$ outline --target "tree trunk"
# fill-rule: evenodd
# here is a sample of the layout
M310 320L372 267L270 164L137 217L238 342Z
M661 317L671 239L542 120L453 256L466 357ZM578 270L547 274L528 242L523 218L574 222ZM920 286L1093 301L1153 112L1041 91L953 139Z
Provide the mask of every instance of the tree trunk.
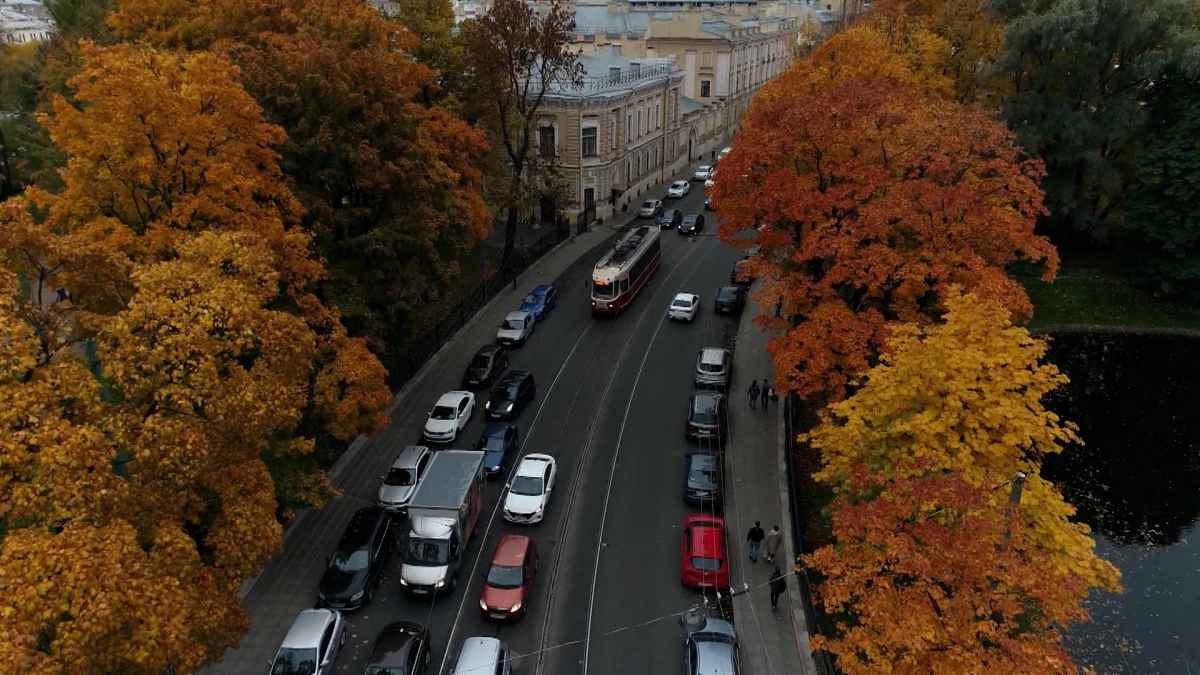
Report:
M510 203L507 209L507 217L505 227L505 233L504 246L502 258L502 268L514 273L515 275L514 257L515 241L518 228L518 206L514 203Z

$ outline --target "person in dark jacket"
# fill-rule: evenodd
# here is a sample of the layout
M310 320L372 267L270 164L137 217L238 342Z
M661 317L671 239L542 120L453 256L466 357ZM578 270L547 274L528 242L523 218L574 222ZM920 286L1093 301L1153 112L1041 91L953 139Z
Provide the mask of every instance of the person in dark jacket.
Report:
M758 558L760 544L765 537L765 533L761 527L761 523L757 520L754 526L749 531L747 535L747 541L749 544L749 557L752 562L757 562Z
M754 380L750 386L748 392L749 405L752 409L756 409L756 404L760 394L760 389L757 380Z
M787 591L787 584L786 579L778 566L776 566L773 572L770 585L771 608L773 611L777 609L778 600L781 595Z

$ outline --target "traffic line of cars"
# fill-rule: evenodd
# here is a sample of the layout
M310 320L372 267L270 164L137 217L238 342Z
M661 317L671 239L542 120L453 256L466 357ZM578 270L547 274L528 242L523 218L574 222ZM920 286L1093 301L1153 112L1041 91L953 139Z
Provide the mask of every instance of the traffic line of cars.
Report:
M487 480L503 474L520 449L520 430L515 421L536 396L534 377L529 371L509 370L509 348L524 345L538 322L546 319L558 303L558 291L552 285L538 285L526 296L519 310L508 313L497 332L496 343L481 347L467 365L460 389L442 394L430 410L421 435L426 445L407 445L392 462L378 489L376 504L356 510L328 560L318 588L316 607L299 613L270 666L272 675L329 675L347 637L344 614L370 604L393 550L401 551L400 584L405 596L433 598L455 592L467 542L476 536ZM537 542L524 535L505 535L497 542L483 580L479 603L481 615L492 621L510 621L524 617L538 568ZM557 477L557 461L546 453L522 456L503 492L503 518L515 524L535 524L543 521ZM363 667L363 673L423 675L431 664L431 640L429 628L413 620L389 623L377 637ZM452 672L479 675L507 674L511 668L507 645L493 637L467 637ZM455 443L476 411L475 389L492 389L482 409L489 420L473 450L435 449Z

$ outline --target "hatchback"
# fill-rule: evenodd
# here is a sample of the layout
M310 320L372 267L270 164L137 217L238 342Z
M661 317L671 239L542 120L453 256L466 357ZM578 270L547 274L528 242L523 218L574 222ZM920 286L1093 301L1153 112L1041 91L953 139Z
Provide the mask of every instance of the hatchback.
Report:
M510 457L516 454L519 440L519 431L516 425L502 422L488 424L484 430L476 448L484 452L484 465L485 473L490 477L502 474Z
M690 183L687 181L676 181L668 188L667 197L670 198L681 198L688 194L690 190Z
M702 627L687 634L685 641L685 674L690 675L741 675L738 639L733 626L726 621L710 617Z
M389 467L388 473L383 476L383 482L378 491L377 497L379 505L389 512L401 514L406 513L408 504L424 476L432 458L432 453L427 446L406 446Z
M660 214L656 222L659 227L663 229L669 229L677 226L682 222L683 216L682 210L678 209L667 209Z
M727 388L731 380L732 368L731 352L726 349L715 347L701 348L698 355L694 375L695 384L700 388L711 387L722 389Z
M707 504L720 502L722 498L721 489L721 463L719 454L701 452L685 454L683 498L687 502L703 504Z
M520 310L532 314L537 322L547 317L549 312L558 305L558 291L553 285L542 284L533 288L527 296L523 299Z
M740 316L744 309L746 302L746 292L744 288L739 286L725 286L717 290L714 305L714 312L718 314L725 314L735 316Z
M493 389L485 406L486 413L492 419L502 419L506 420L515 419L526 406L533 401L535 394L534 376L531 372L518 370L510 372L501 379Z
M363 672L367 675L426 675L430 664L432 648L429 629L416 621L398 621L386 625L380 632L366 661Z
M703 231L705 223L705 219L703 214L688 214L683 219L678 231L682 235L694 235Z
M497 331L496 341L501 345L508 346L522 346L534 332L537 318L531 313L523 311L509 312Z
M694 173L692 181L704 181L708 179L714 167L707 165L701 165Z
M462 383L464 389L489 385L508 367L509 361L508 352L500 345L485 345L478 350L468 365L463 377Z
M344 621L340 613L329 609L307 609L298 615L271 664L271 675L328 675L334 671L334 663L344 644L346 633Z
M382 508L376 506L363 508L356 511L338 543L334 552L327 560L327 566L318 588L318 601L321 606L347 610L353 610L370 603L394 544L392 530L392 520Z
M724 520L715 516L695 515L685 519L682 530L681 563L681 580L684 585L697 588L727 588L729 583L729 571L726 529Z
M689 397L688 406L688 415L685 434L688 438L724 440L725 436L727 415L724 395L718 394L698 393Z
M655 200L645 200L642 204L639 210L639 216L643 218L652 218L662 210L663 206L662 200Z
M481 590L480 607L482 615L486 618L499 621L515 620L525 615L533 583L538 567L538 557L536 544L528 536L506 535L497 543L489 569L484 574L484 582Z

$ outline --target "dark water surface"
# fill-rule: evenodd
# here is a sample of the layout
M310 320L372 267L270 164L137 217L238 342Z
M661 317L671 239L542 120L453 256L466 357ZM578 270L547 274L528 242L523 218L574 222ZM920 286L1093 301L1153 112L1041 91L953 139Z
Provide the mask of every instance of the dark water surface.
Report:
M1078 511L1077 518L1091 527L1097 541L1097 553L1120 568L1125 594L1094 593L1086 603L1093 621L1072 628L1065 640L1077 663L1094 667L1098 673L1200 674L1200 537L1195 526L1200 518L1200 339L1165 335L1097 334L1072 333L1054 336L1049 357L1072 381L1049 402L1053 410L1079 425L1084 446L1067 448L1061 456L1047 458L1042 474L1056 483Z

